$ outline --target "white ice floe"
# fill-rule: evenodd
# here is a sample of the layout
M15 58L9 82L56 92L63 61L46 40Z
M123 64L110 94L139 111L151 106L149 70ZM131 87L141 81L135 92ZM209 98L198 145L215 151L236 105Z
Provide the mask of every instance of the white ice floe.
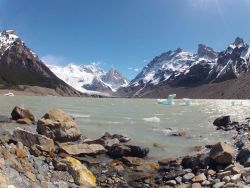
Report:
M153 117L147 118L143 118L144 121L148 122L152 122L159 123L160 122L160 118L159 118L155 116Z

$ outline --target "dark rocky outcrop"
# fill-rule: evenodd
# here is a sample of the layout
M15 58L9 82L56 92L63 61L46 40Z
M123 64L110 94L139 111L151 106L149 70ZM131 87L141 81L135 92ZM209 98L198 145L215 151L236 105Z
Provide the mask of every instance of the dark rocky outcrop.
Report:
M35 122L35 117L28 109L24 109L20 107L17 106L12 110L11 115L13 120L26 119L30 120L31 122Z

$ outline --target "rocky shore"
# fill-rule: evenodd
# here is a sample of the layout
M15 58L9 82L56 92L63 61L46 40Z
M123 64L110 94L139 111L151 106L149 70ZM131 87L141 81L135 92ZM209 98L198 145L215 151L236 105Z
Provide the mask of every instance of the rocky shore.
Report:
M220 117L214 121L214 125L221 131L230 131L232 135L231 143L216 143L202 147L196 147L203 149L187 156L176 158L166 158L159 161L154 161L148 157L149 149L135 145L131 145L128 137L122 135L105 133L101 138L94 140L89 139L82 134L76 124L73 118L63 111L59 109L53 109L48 112L42 117L38 119L28 110L16 106L11 113L11 118L0 115L0 188L22 188L26 187L37 188L99 187L144 188L154 188L158 187L165 188L173 187L180 188L189 188L212 187L216 188L225 187L250 187L250 126L249 128L250 119L246 119L245 122L240 123L231 121L229 116ZM10 131L5 128L14 121L20 125ZM26 128L23 123L35 128L34 131ZM181 136L184 134L177 134L173 136Z

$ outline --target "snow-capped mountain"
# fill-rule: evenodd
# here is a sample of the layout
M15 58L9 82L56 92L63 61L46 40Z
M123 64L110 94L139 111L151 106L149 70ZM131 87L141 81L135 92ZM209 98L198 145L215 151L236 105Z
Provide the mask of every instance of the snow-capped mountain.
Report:
M53 72L61 79L76 89L82 92L89 93L94 93L98 92L105 93L110 93L115 91L122 86L127 86L128 82L126 78L125 78L116 70L112 68L110 71L106 72L101 68L99 67L97 63L91 63L93 64L85 65L79 65L70 64L66 66L61 66L47 65L51 70Z
M44 94L49 93L57 94L67 96L79 96L82 94L78 91L77 91L58 78L56 75L51 72L31 49L29 49L16 33L14 30L7 30L0 32L0 83L1 87L8 89L9 88L17 88L21 90L22 88L27 87L31 88L31 87L39 93L38 89L32 86L41 86Z
M124 96L137 97L149 96L152 97L158 95L164 95L163 91L164 91L168 88L167 92L176 91L176 88L184 87L187 89L193 87L198 87L210 84L209 86L213 87L216 83L220 83L225 81L240 78L245 73L249 73L250 67L249 56L250 58L250 50L248 45L240 38L236 38L234 42L229 45L223 52L217 52L203 44L199 44L198 47L197 53L192 53L179 49L166 52L156 57L146 66L143 69L129 84L126 88L121 88L117 93Z
M201 44L200 43L197 54L193 54L189 52L183 50L179 48L174 51L169 51L160 55L156 57L145 67L143 69L136 77L136 78L129 83L129 86L143 86L148 84L157 85L162 82L174 80L174 79L183 74L187 74L190 68L191 67L203 61L210 62L217 60L218 53L211 48Z
M121 87L126 87L128 85L129 81L123 76L122 75L119 71L113 68L111 68L102 78L102 79L105 83L109 84L111 88L115 91Z

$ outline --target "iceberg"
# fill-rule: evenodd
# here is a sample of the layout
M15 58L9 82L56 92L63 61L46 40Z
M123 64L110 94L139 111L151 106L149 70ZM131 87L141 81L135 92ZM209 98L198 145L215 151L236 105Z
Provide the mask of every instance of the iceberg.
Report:
M158 104L169 105L174 105L175 104L174 99L176 96L176 94L170 94L172 95L168 95L167 99L158 99Z

